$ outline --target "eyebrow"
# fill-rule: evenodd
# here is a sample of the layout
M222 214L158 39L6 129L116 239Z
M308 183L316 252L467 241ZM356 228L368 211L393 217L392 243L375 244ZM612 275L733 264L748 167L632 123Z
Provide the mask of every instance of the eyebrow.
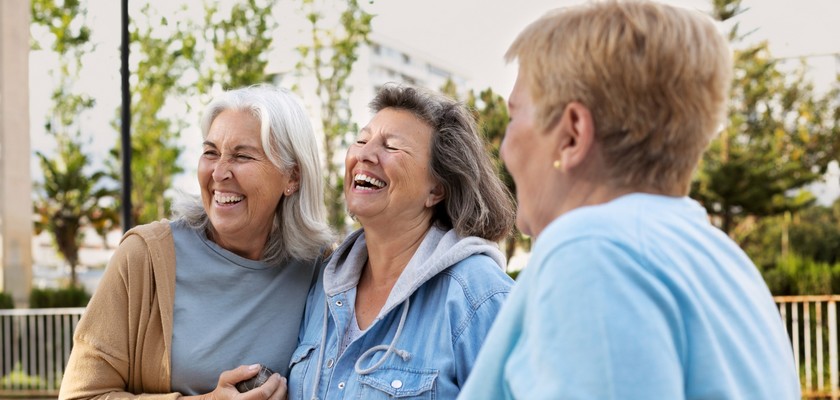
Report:
M380 130L380 135L387 140L392 139L400 140L400 138L396 135L393 132L389 131ZM369 127L365 126L359 132L360 134L363 133L373 134L373 132Z
M258 147L249 145L238 145L233 148L234 152L235 151L247 150L259 152L260 150ZM212 147L217 148L216 144L212 142L208 141L204 141L202 145Z

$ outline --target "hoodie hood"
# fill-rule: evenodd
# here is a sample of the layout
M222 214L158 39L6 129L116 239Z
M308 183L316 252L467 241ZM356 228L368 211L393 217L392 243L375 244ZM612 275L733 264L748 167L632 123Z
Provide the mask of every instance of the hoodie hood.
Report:
M410 308L410 297L419 287L442 271L472 255L481 254L489 256L503 271L506 263L505 259L495 243L478 237L460 237L452 230L444 230L433 225L427 232L422 242L394 285L376 320L380 320L397 306L402 305L402 309L397 327L392 340L388 345L381 344L369 348L357 358L354 368L357 374L365 375L377 370L393 353L407 362L411 355L407 351L396 348ZM357 286L363 268L368 258L367 248L363 228L352 233L332 255L325 268L323 282L325 295L321 343L315 371L322 371L328 323L330 297L351 289ZM312 390L312 399L317 399L321 373L316 373ZM363 367L374 354L383 351L383 355L369 367Z
M377 318L382 317L409 298L419 287L445 269L473 255L484 254L493 259L503 271L507 262L495 242L472 236L462 238L453 229L445 230L433 225L427 232L422 242L394 285L388 298ZM349 235L342 245L336 250L325 268L324 277L324 289L327 296L332 296L357 286L363 268L368 258L367 247L363 228Z

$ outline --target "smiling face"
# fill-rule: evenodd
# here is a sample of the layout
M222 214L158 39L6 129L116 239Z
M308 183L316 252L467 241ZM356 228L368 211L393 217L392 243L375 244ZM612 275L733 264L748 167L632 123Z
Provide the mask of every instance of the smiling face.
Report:
M345 161L345 195L348 209L364 225L370 222L380 221L391 224L407 221L427 222L431 220L433 206L442 199L440 186L434 182L430 170L432 128L410 112L392 108L385 108L377 113L365 128L361 130L355 142L348 149Z
M268 159L261 143L259 120L248 111L225 110L213 120L206 137L198 167L198 175L203 204L214 231L212 239L222 247L249 259L259 259L272 226L275 211L284 192L297 190L297 181L279 169Z

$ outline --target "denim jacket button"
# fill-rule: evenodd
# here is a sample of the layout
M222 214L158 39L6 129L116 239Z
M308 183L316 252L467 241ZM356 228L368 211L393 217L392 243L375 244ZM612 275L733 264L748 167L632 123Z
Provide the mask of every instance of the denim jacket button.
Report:
M393 380L390 385L391 385L392 388L398 389L402 387L403 383L399 380Z
M345 383L344 382L340 382L337 386L338 386L338 389L343 389L345 387Z
M344 304L343 303L341 300L339 300L335 302L336 305L340 307Z
M333 359L329 359L326 364L327 369L332 368L333 364L334 366L334 361Z

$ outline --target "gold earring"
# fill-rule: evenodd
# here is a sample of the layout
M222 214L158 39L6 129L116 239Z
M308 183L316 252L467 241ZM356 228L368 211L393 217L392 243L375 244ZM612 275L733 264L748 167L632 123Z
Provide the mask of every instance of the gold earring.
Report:
M553 167L556 169L560 169L561 167L561 161L559 160L555 160L553 163Z

